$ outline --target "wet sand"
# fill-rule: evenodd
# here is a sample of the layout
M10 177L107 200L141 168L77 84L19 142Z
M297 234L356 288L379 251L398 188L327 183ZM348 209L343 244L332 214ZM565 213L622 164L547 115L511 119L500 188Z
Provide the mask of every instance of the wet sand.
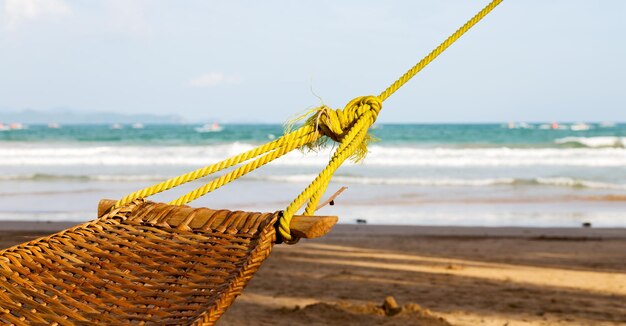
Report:
M300 242L293 246L279 245L235 303L217 325L361 325L368 324L401 325L611 325L626 324L626 229L566 228L502 228L339 225L324 238ZM64 228L69 224L0 222L0 246L5 247ZM379 307L387 296L393 296L403 310L390 317Z

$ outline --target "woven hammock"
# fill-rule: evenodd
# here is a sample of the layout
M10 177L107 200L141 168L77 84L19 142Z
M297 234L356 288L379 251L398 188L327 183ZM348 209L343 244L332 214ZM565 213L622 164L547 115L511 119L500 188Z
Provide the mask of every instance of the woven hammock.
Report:
M96 324L121 325L133 323L159 324L212 325L223 313L241 291L268 255L276 241L276 224L279 213L257 213L176 206L137 199L122 207L111 210L98 219L49 236L0 251L0 323L22 325L37 323L42 324L77 325ZM293 226L313 233L300 235L314 237L327 232L336 221L336 217L324 217L313 219L307 218L305 227ZM116 201L101 201L99 211L107 211Z
M498 5L503 0L494 0L379 95L359 97L348 103L343 110L334 110L324 106L313 110L303 126L273 141L225 160L137 191L119 200L102 200L99 206L97 219L54 234L0 251L0 323L18 325L95 325L157 324L162 325L213 325L242 290L269 254L274 244L284 242L292 244L303 238L314 238L326 234L337 221L337 217L313 216L324 193L333 174L346 159L361 160L367 153L367 143L373 139L367 131L375 121L384 101ZM327 166L317 177L285 210L274 213L263 213L193 208L184 205L296 149L320 147L329 140L339 143ZM145 201L147 197L235 166L233 170L167 204ZM294 214L307 202L303 216Z

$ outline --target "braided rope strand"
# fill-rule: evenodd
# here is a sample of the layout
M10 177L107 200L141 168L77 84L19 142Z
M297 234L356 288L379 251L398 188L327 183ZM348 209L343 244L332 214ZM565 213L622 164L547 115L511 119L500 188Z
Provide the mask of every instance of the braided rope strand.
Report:
M286 143L282 146L228 173L170 202L171 205L184 205L235 180L248 173L282 156L315 140L320 136L313 133L309 133Z
M375 120L374 116L370 125L364 127L363 124L366 121L363 115L357 117L357 121L341 141L333 156L334 157L339 153L343 152L349 145L351 142L355 141L360 144L365 140L366 134L369 127ZM327 182L326 185L318 189L311 197L308 204L306 209L304 215L310 215L314 214L320 199L325 192L328 184ZM358 133L362 128L367 128L363 138L357 137ZM367 111L371 108L369 104L365 104L364 106L366 114L371 112ZM351 153L349 156L353 156Z
M384 102L389 97L431 62L477 23L489 13L504 0L494 0L485 7L451 35L436 48L398 79L395 82L377 96Z
M283 213L283 217L279 221L279 231L282 237L287 240L292 240L289 225L292 218L296 211L308 200L313 196L313 194L323 187L328 184L333 174L344 161L350 157L359 145L358 138L363 139L365 136L369 127L373 121L370 113L359 120L360 124L352 129L356 134L352 142L345 142L348 144L343 151L334 153L335 154L326 167L306 189L301 194L297 196L291 204L287 207ZM317 202L311 206L315 207Z
M231 167L264 154L292 141L294 139L300 138L315 131L307 126L300 128L277 139L245 152L211 165L207 166L201 168L182 175L174 177L162 182L145 188L132 193L117 201L113 208L120 207L129 203L135 199L141 198L145 198L195 180Z

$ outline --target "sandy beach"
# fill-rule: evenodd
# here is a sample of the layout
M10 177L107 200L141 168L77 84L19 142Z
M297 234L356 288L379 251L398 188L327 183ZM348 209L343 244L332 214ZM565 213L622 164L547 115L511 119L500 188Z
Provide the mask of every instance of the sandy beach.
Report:
M242 295L220 320L219 325L360 325L371 324L394 325L616 325L626 323L626 229L568 228L498 228L339 225L322 239L303 241L294 246L278 245ZM62 229L72 223L36 223L0 222L0 246L5 247ZM380 307L387 296L392 296L402 309L386 312Z

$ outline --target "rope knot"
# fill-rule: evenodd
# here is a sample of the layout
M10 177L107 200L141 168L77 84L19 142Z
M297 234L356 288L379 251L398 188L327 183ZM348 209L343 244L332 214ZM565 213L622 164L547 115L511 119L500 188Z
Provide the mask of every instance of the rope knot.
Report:
M376 96L362 96L354 99L347 104L344 109L333 110L325 106L320 107L315 115L309 119L315 119L316 130L325 136L339 143L342 141L345 136L358 120L364 118L368 119L367 128L374 123L382 107L381 101Z
M319 137L314 141L306 145L307 148L314 151L324 147L329 138L338 143L351 140L346 138L352 131L352 139L361 128L366 134L369 128L375 121L382 107L382 102L377 96L364 96L355 98L351 101L342 109L336 110L324 105L309 111L300 116L290 121L287 125L287 132L291 129L295 123L306 118L304 125L313 127L315 131L325 137ZM355 150L351 157L355 161L359 161L365 157L367 153L367 144L375 139L368 134L363 137L362 143ZM356 126L358 130L353 130Z

